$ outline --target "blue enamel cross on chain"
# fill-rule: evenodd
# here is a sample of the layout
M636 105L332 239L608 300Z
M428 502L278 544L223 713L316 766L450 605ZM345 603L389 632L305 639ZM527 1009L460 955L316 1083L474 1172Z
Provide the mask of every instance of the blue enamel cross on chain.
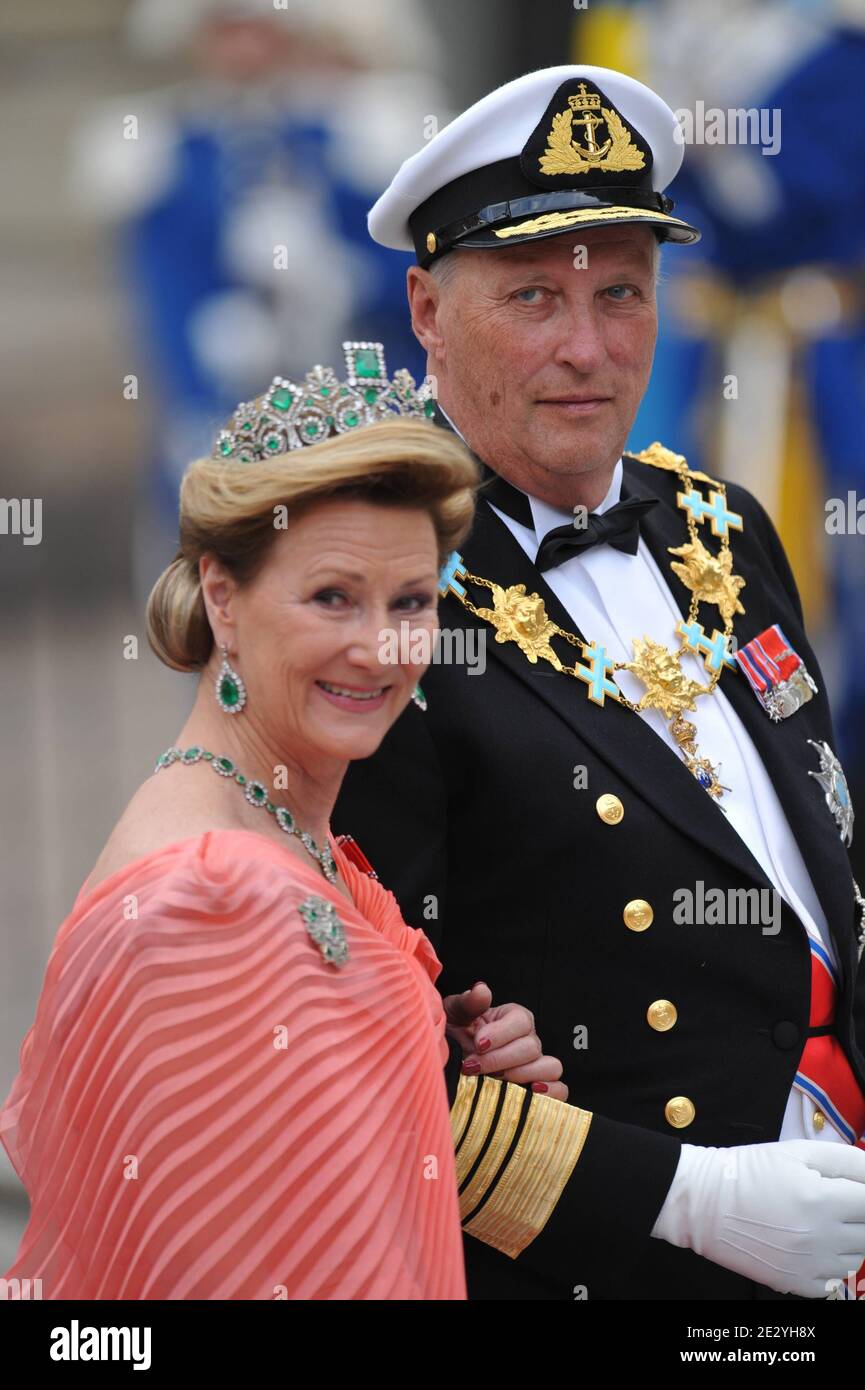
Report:
M681 492L677 493L677 505L687 510L698 524L705 519L710 519L712 533L716 538L728 537L729 527L740 531L744 528L742 516L727 509L724 496L716 490L711 490L709 494L710 499L708 503L698 488L692 486L688 493Z

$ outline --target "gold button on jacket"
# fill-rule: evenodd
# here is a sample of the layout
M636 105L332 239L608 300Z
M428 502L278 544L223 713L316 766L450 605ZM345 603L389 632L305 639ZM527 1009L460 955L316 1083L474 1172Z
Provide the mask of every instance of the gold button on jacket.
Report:
M630 930L640 932L646 930L652 923L654 914L650 903L642 899L635 899L628 902L623 910L623 919L626 925Z
M665 1117L671 1126L678 1129L684 1128L691 1124L696 1114L695 1104L686 1096L677 1096L670 1099L665 1106Z
M602 794L596 802L596 810L598 815L603 822L610 825L616 825L621 821L624 815L624 807L622 801L615 794Z
M661 999L653 1002L647 1010L647 1019L650 1026L657 1031L663 1032L671 1029L676 1024L678 1016L677 1010L674 1004L668 1000Z

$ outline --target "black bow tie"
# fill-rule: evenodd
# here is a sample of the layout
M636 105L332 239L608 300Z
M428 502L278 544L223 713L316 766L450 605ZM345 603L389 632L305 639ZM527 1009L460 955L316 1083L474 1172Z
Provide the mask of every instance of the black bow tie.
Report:
M541 571L554 567L598 544L606 543L621 551L635 555L638 549L640 520L657 504L658 498L640 499L631 497L622 500L602 514L588 513L585 527L569 523L549 531L541 541L535 563ZM534 524L528 496L484 466L484 481L478 495L487 498L491 503L520 524L533 528Z

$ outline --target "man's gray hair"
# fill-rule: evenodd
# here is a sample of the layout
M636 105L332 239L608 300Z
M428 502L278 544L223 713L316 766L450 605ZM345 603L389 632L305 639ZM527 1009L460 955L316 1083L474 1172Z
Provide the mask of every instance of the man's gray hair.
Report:
M451 280L456 269L456 263L459 255L451 252L437 258L430 267L430 273L440 286L444 286Z

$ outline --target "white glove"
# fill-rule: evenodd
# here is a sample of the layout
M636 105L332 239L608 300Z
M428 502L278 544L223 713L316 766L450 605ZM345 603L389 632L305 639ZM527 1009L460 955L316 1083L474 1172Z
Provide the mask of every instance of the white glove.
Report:
M794 1293L807 1298L827 1298L832 1282L859 1268L865 1258L865 1151L849 1146L801 1139L728 1148L699 1147L685 1143L674 1178L651 1235L690 1250L721 1266L782 1293Z

